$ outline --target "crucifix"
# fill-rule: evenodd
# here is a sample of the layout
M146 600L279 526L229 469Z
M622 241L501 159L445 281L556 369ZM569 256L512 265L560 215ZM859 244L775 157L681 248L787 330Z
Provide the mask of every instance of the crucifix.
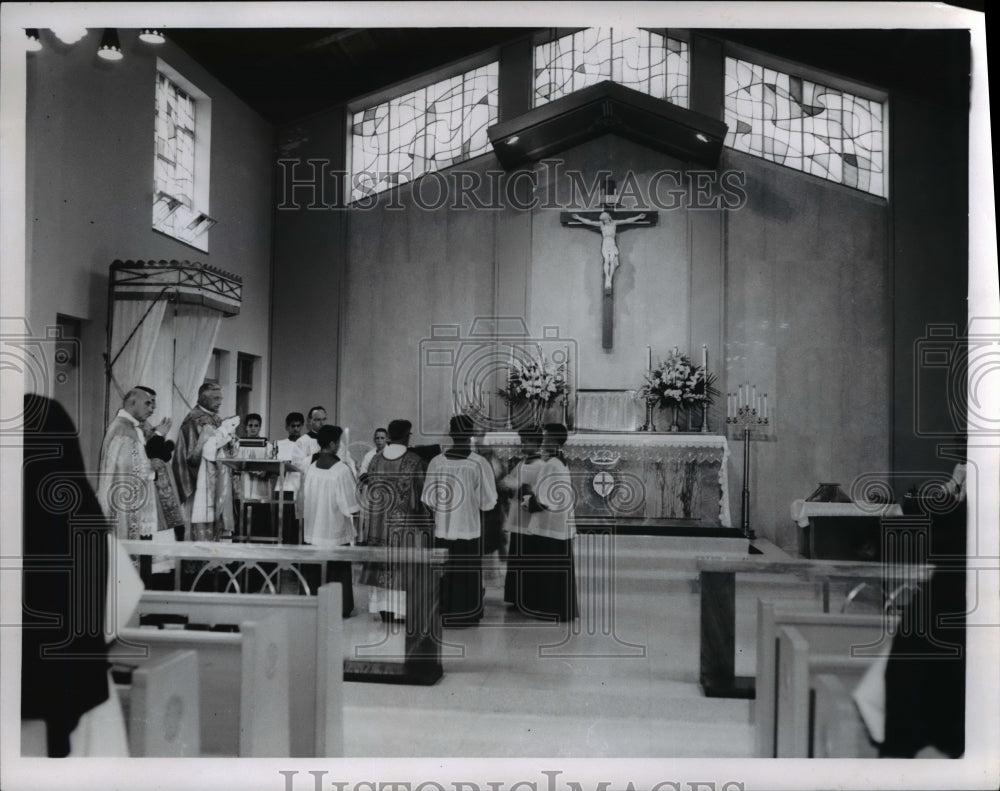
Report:
M649 212L621 211L617 209L617 197L614 180L606 179L603 198L600 211L578 212L561 212L560 217L561 224L568 227L589 227L601 232L604 281L602 307L602 347L610 350L613 346L613 320L614 316L613 277L620 263L620 255L616 240L616 236L619 226L624 230L631 226L639 226L648 227L657 224L658 212Z

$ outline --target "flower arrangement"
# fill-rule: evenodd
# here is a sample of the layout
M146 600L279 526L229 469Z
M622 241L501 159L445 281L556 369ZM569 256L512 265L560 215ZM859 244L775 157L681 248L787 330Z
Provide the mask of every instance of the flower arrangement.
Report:
M688 355L679 352L675 347L672 352L646 375L644 384L639 388L637 396L655 405L685 408L711 404L719 392L715 386L716 375L708 372L703 366L694 366Z
M518 359L512 356L508 369L506 386L497 393L510 405L530 403L546 405L568 392L566 363L556 364L546 358L540 351L538 358Z

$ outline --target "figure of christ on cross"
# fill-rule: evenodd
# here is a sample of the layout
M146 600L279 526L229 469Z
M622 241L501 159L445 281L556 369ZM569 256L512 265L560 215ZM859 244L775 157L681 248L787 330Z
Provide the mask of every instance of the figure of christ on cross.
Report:
M613 347L613 277L620 264L620 254L616 239L618 226L627 225L651 226L656 224L658 212L647 212L631 213L615 211L611 206L605 205L601 212L572 213L566 212L561 213L561 223L569 227L578 227L583 226L595 228L602 234L602 244L601 251L603 260L604 282L602 345L606 350Z

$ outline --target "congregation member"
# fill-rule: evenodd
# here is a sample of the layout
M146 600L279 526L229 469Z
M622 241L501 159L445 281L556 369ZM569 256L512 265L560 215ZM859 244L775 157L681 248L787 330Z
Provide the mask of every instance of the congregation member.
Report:
M428 518L422 500L425 472L425 464L419 455L409 448L412 424L409 420L399 419L390 422L387 428L388 445L371 462L361 489L363 510L368 546L386 547L387 561L391 555L390 548L411 546L422 547L427 544ZM378 613L384 622L405 620L408 603L400 568L389 562L370 561L364 564L360 580L362 584L373 586L368 607L370 613Z
M540 426L529 426L518 431L523 458L515 464L511 471L501 482L498 488L509 496L515 502L508 512L505 528L507 535L507 567L504 585L504 601L508 606L521 610L525 610L523 589L524 583L524 572L528 559L525 554L524 545L526 538L530 533L530 513L519 505L521 498L532 493L544 462L540 455L542 432Z
M541 452L544 462L538 474L533 493L523 495L522 504L530 513L530 533L524 540L524 553L527 557L528 566L524 573L524 610L532 616L559 621L571 621L578 614L573 550L575 497L569 470L560 451L569 436L566 427L558 422L544 425Z
M89 483L75 425L59 402L33 394L24 396L22 503L23 533L21 664L21 755L53 758L82 756L127 757L128 751L124 719L114 686L109 680L106 633L109 556L108 534L115 529ZM52 493L61 487L73 487L72 507L52 508ZM121 433L131 445L127 432L137 433L130 420L126 420ZM128 530L129 520L118 514L124 527Z
M222 402L222 391L218 384L206 382L198 390L196 406L185 416L179 429L173 461L175 477L179 498L188 522L190 521L198 475L201 466L203 445L207 429L215 429L221 424L222 419L218 412ZM193 536L189 534L188 539L193 541Z
M441 581L440 608L444 626L468 626L478 624L483 615L482 556L482 525L481 514L495 507L498 499L492 467L484 458L472 450L471 443L474 427L473 420L464 414L451 417L449 428L452 446L433 458L428 466L422 499L434 514L434 532L435 546L448 549L448 558L445 564Z
M388 442L388 436L385 428L377 428L374 433L373 437L374 447L365 454L359 466L359 475L364 475L367 471L370 464L375 455L383 450Z
M306 470L296 503L297 514L302 519L304 528L304 543L321 548L332 548L354 545L356 538L355 517L360 509L356 493L356 481L353 473L337 454L343 430L339 426L325 425L316 434L320 449L315 459ZM346 619L353 614L354 600L351 563L347 561L327 561L327 582L339 582L342 589L342 614ZM318 586L312 585L314 591Z
M146 452L146 440L142 426L155 410L157 400L153 390L138 385L124 395L122 406L108 427L102 445L99 466L97 498L106 517L112 522L117 538L124 540L129 539L152 538L158 528L155 475ZM170 422L161 422L157 429L165 434Z

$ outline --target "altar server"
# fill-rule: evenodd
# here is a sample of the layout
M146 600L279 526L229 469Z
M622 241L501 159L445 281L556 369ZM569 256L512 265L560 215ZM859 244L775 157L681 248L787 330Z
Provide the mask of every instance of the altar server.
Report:
M540 426L534 425L518 430L523 456L501 482L499 488L513 499L513 506L509 510L504 528L508 535L507 564L504 589L504 600L509 606L524 610L523 587L523 574L527 560L524 548L524 540L530 532L530 514L526 508L520 507L520 499L525 495L532 493L544 462L540 455L542 432Z
M356 493L356 482L353 471L336 455L343 431L339 426L323 425L317 433L318 453L305 472L297 501L297 514L304 522L304 543L322 548L331 548L353 545L357 537L354 517L360 509ZM351 563L346 561L329 561L327 565L327 580L340 582L342 589L342 617L350 617L354 609Z
M453 446L433 458L428 466L422 499L434 514L434 529L435 545L449 550L441 581L441 610L444 626L464 626L478 624L483 614L481 513L492 509L498 501L493 469L485 459L470 448L474 426L470 417L459 415L451 418L449 432Z
M526 553L529 557L529 566L524 575L524 606L526 611L533 616L560 621L570 621L578 615L572 538L576 535L574 516L576 500L569 471L561 452L568 435L566 427L558 422L544 425L541 453L545 461L539 473L533 494L523 495L522 504L530 513L530 536L526 542Z

